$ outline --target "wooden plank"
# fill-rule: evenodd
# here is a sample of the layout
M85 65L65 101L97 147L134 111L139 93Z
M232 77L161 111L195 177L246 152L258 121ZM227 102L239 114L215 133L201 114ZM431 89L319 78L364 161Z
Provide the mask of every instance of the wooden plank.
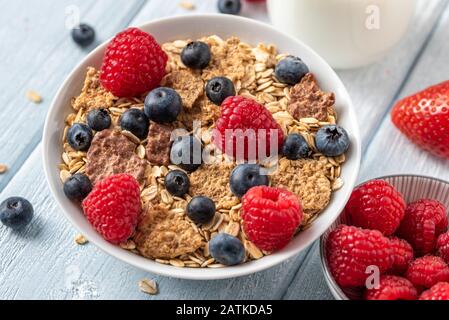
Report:
M388 111L397 95L390 98L390 100L384 109L385 116L379 128L375 128L374 139L366 139L365 143L367 147L359 179L360 182L369 179L390 174L409 173L430 175L449 180L449 162L434 157L414 146L394 128L390 120ZM434 32L428 37L429 44L425 43L413 69L406 81L398 96L402 97L435 83L448 79L449 69L447 58L449 51L449 8L447 0L432 9L437 17L437 12L443 12ZM331 294L324 281L322 271L317 268L321 267L318 244L316 243L305 263L299 270L285 297L286 299L317 298L332 298ZM301 289L306 289L308 293L307 298ZM376 104L370 104L372 109L376 108ZM416 31L411 33L416 38Z
M0 80L2 91L0 98L2 113L0 120L0 138L1 143L0 163L8 164L9 170L6 174L0 176L0 191L6 185L40 141L46 112L54 95L64 79L72 69L93 46L83 51L74 44L66 27L66 21L69 17L65 10L78 7L81 21L89 23L94 26L97 33L97 43L103 42L117 31L126 26L139 8L144 4L144 0L112 0L96 1L92 0L56 1L34 1L18 0L3 6L0 12L0 20L9 22L0 25L0 37L2 41L2 49L0 53L0 73L4 76ZM25 94L30 89L37 91L43 98L43 102L37 106L26 99Z

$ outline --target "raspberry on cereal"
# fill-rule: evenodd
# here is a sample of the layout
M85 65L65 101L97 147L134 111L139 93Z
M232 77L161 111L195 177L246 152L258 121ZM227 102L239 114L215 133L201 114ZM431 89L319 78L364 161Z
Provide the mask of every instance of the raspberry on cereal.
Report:
M386 275L380 277L379 288L367 289L364 294L364 299L367 300L416 300L418 297L418 293L416 289L412 283L408 280L398 276Z

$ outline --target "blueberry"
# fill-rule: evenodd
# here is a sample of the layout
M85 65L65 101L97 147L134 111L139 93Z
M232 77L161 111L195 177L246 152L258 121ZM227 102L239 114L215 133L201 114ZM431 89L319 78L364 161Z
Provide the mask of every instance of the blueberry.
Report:
M283 59L276 65L275 70L275 75L278 80L282 83L292 85L299 83L304 76L309 73L309 69L307 66L300 58L292 56L288 56Z
M215 214L216 208L215 204L210 198L203 196L194 196L190 201L187 206L187 214L190 219L194 222L198 224L204 224L210 222L213 218Z
M7 199L0 204L0 221L6 226L12 229L17 230L22 228L29 224L33 217L34 213L34 209L29 201L21 197L12 197Z
M91 144L93 136L92 130L86 125L81 123L74 123L69 129L67 133L67 140L69 144L73 149L81 151L87 151Z
M63 190L67 198L77 201L81 201L91 192L92 188L91 183L89 179L86 175L80 173L76 173L65 181L64 185Z
M217 105L221 105L222 103L227 97L236 95L236 93L233 82L229 79L225 77L215 77L208 81L206 87L206 94L210 101Z
M207 67L211 59L211 52L209 47L206 43L199 41L191 42L185 46L181 53L181 59L184 65L192 69L203 69Z
M172 163L179 166L183 169L189 172L193 172L201 166L202 160L202 145L199 139L198 139L192 135L178 137L175 141L174 141L171 148L170 157Z
M239 14L239 13L241 9L241 1L239 0L219 0L218 3L218 8L219 12L226 14L231 14L235 15Z
M209 241L209 251L212 257L218 262L224 265L235 265L239 264L243 262L245 257L245 250L243 245L241 241L237 238L229 234L225 233L219 233Z
M169 123L175 121L177 117L181 111L182 105L182 100L179 94L174 90L170 88L161 87L151 91L147 96L145 100L145 105L144 110L147 117L151 120L158 123Z
M122 130L126 130L131 132L137 137L142 140L146 138L148 134L149 128L149 121L147 117L144 112L138 109L132 108L123 113L120 119L120 125Z
M84 47L88 46L93 43L93 42L95 38L95 32L93 28L89 25L83 23L76 27L71 30L71 35L74 41L81 46Z
M311 150L304 137L299 134L294 133L288 135L285 140L282 147L282 153L287 159L292 160L296 160L309 157L311 153Z
M230 188L233 194L240 198L251 188L255 186L266 185L267 187L269 183L268 176L261 174L261 167L256 164L239 164L232 172L230 178Z
M349 138L347 131L343 128L337 125L330 125L323 127L316 133L315 142L317 150L326 156L333 157L341 155L347 151L350 143Z
M88 113L87 118L87 123L90 128L96 131L101 131L107 129L111 126L111 118L109 112L105 109L93 109Z
M164 181L165 187L169 193L175 196L181 197L182 196L188 192L190 185L189 179L186 173L180 170L171 170L166 176Z

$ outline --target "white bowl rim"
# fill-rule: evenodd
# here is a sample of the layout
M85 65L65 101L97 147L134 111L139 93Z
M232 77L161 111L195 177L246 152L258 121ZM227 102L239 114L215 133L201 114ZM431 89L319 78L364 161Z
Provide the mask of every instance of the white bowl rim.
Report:
M320 238L320 261L321 267L325 277L325 280L332 294L336 299L341 300L350 300L348 297L337 283L329 270L327 261L324 253L325 247L325 238L324 233ZM407 178L407 177L424 179L431 180L448 185L449 185L449 181L425 175L413 174L392 174L394 175L389 175L368 179L363 182L359 183L355 188L356 188L370 181L377 180L384 180L394 178Z
M161 264L126 251L105 241L97 233L89 237L89 241L108 254L126 263L146 271L160 275L182 279L199 280L217 280L244 276L268 269L293 257L316 241L338 217L339 213L325 226L321 226L318 230L319 235L302 243L293 249L280 251L261 259L235 266L230 266L222 268L179 268L168 265ZM271 25L251 19L239 16L219 14L190 14L186 15L167 17L153 20L133 27L146 28L159 23L164 23L195 19L214 19L233 20L237 23L248 23L281 36L306 51L312 56L314 60L325 68L329 77L335 78L337 84L342 90L342 94L347 102L347 115L354 124L351 133L351 146L355 163L351 168L351 178L345 181L345 185L354 186L359 172L361 161L361 139L354 108L350 97L344 84L336 73L321 56L304 43L276 29ZM49 155L50 121L51 115L57 107L57 100L73 76L84 63L103 49L110 42L111 38L99 45L78 63L60 86L49 108L44 126L42 146L43 150L43 162L45 175L51 192L56 201L66 217L75 228L88 235L88 230L84 230L76 220L63 205L62 201L57 195L57 187L61 188L60 181L56 181L51 178L51 171L57 167L48 160ZM347 193L340 205L340 212L349 198L351 192Z

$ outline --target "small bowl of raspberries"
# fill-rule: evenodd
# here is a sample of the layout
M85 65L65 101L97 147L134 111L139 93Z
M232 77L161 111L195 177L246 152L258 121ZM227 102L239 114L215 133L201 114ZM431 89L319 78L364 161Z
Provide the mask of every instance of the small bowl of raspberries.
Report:
M321 238L321 260L326 281L335 299L347 300L449 300L449 232L448 228L449 182L429 177L410 175L397 175L374 179L361 184L355 188L341 216Z

